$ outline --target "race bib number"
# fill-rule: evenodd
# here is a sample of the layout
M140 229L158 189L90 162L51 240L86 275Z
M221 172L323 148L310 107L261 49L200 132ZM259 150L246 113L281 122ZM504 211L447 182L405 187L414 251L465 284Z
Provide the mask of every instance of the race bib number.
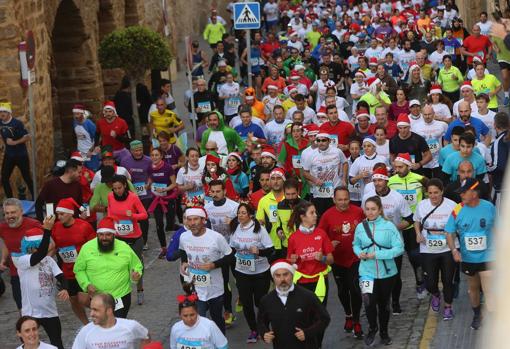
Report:
M114 311L116 311L124 308L124 306L123 302L121 298L117 298L116 300L115 298L115 306Z
M139 196L143 196L147 195L146 187L144 182L136 182L138 183L133 183L134 186L137 194Z
M255 256L252 254L236 254L236 270L243 271L254 272L255 270Z
M181 338L177 338L177 348L180 349L203 349L202 342L197 340L193 340Z
M442 235L428 234L426 239L426 243L427 249L428 250L432 252L438 252L444 250L445 247L447 247L447 243L446 236Z
M121 220L117 223L115 223L115 231L116 229L118 235L128 235L132 233L134 229L133 228L133 222L130 220Z
M410 206L416 205L417 203L417 191L415 190L398 190L398 191L404 198Z
M269 208L270 213L269 216L269 220L272 224L273 223L277 222L277 205L270 205Z
M254 57L250 59L250 64L253 68L253 66L258 66L259 64L259 59L258 57Z
M240 104L240 98L238 97L231 97L227 99L227 107L232 108L238 108L238 107Z
M360 279L359 283L360 289L362 294L369 294L373 293L374 281L374 279L370 277L366 276L361 276Z
M75 246L66 246L68 247L59 248L58 253L64 263L74 263L76 260L78 254Z
M450 55L454 54L455 52L455 47L453 46L445 46L445 52Z
M211 277L209 272L207 271L195 269L190 269L190 271L191 277L194 282L195 286L200 287L206 287L210 285L211 283Z
M467 250L470 251L483 251L487 249L487 236L483 233L468 233L464 238L465 245Z
M316 196L320 198L327 198L332 197L333 191L333 182L331 181L326 181L321 186L317 188Z
M338 135L329 135L331 145L334 147L337 147L338 145Z
M164 191L160 191L162 192L156 191L159 189L163 189L167 187L167 185L163 183L152 183L151 190L154 195L161 196L166 196L168 192Z
M301 161L301 155L293 155L292 158L292 162L293 168L297 169L301 169L302 168Z
M439 142L437 139L428 139L427 142L428 145L430 150L433 155L439 152L440 151L440 147Z
M211 108L211 103L209 101L206 101L202 102L198 102L197 104L200 109L201 109L201 113L211 112L209 111L213 110Z

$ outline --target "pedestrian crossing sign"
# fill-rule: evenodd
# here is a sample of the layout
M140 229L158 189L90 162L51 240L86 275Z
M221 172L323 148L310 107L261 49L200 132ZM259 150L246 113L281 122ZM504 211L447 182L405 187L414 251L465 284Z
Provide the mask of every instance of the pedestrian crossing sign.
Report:
M239 2L234 4L234 29L238 30L247 29L260 29L260 3L256 2Z

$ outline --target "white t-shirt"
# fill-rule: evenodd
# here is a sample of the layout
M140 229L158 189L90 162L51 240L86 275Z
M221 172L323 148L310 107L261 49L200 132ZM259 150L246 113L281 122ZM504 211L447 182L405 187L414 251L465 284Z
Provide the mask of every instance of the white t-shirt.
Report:
M313 157L313 155L317 150L318 149L317 147L313 148L312 146L309 146L303 150L301 154L301 162L302 166L305 166L306 163L308 168L311 166L311 162Z
M209 137L208 137L207 141L215 141L217 145L217 152L219 153L228 154L228 149L226 140L223 131L210 130Z
M448 219L456 205L456 203L448 198L444 198L442 203L426 220L422 229L422 236L427 240L420 244L420 253L442 253L450 250L446 242L446 235L438 234L437 232L444 232L444 228ZM436 207L431 204L430 199L424 199L417 204L415 213L414 214L414 222L420 222ZM429 235L428 231L434 231L435 233Z
M230 246L236 250L236 270L241 273L250 275L259 274L267 271L270 267L269 263L266 257L251 254L249 249L254 246L261 250L273 247L272 240L263 225L258 233L254 233L254 223L252 222L243 228L240 223L230 239Z
M444 65L443 65L442 61L444 56L448 54L444 49L442 53L440 53L436 50L430 54L429 59L432 64L432 67L435 68L443 68Z
M135 320L119 318L116 318L116 324L110 328L104 328L91 322L86 325L80 330L73 343L72 349L97 349L101 348L130 349L138 348L139 341L146 339L148 339L148 329L143 326Z
M204 198L204 194L202 182L201 180L202 178L204 167L199 165L198 169L194 170L188 167L187 172L185 167L180 168L177 174L176 179L176 184L181 185L185 185L189 183L195 183L195 190L186 192L187 197L191 200L195 197ZM205 162L205 156L204 158L204 164Z
M360 202L362 197L363 191L361 187L361 181L357 181L354 185L349 182L348 185L350 200L352 201L356 201ZM356 159L353 160L350 156L348 159L349 170L351 169L353 164Z
M314 152L310 160L305 163L301 162L304 170L309 171L312 176L324 182L322 186L311 185L311 192L314 198L333 198L333 189L341 184L342 177L342 164L348 161L342 151L336 147L330 145L324 152L318 149Z
M480 21L476 23L480 28L481 34L486 36L490 35L492 25L493 25L492 21L487 20L484 24Z
M381 57L383 51L382 47L379 46L374 49L371 47L367 48L365 52L365 56L370 59L370 58L374 57L378 59L378 60L382 58Z
M494 118L496 114L494 111L490 110L489 109L487 114L483 115L480 114L479 111L473 112L471 113L472 117L478 118L479 119L483 121L485 125L489 128L492 140L495 140L497 135L496 136L496 131L494 125Z
M205 317L198 316L197 321L192 327L186 326L182 320L172 326L170 336L170 349L181 349L194 348L207 349L226 348L228 344L227 338L222 333L214 322Z
M400 50L397 46L393 49L389 48L391 47L386 47L388 48L383 49L381 53L381 59L383 59L385 58L387 53L392 53L394 62L397 63L399 62L399 58Z
M304 122L302 122L306 125L312 123L315 119L316 115L315 111L311 108L307 106L306 106L304 110L302 111L304 115ZM298 110L297 106L293 106L293 107L289 109L286 115L286 119L291 120L292 120L293 113Z
M131 180L131 176L128 170L125 168L121 166L116 166L116 169L115 174L124 176L129 180ZM97 171L94 176L92 181L91 182L90 186L91 190L95 190L94 189L100 182L101 184L101 171Z
M374 165L378 163L384 163L388 166L388 158L384 158L376 153L369 157L365 155L361 155L354 161L352 165L349 169L349 177L354 177L358 175L361 171L367 171L371 174L373 170ZM356 182L354 186L358 186L360 193L364 193L364 186L372 181L372 177L370 174L369 176Z
M429 168L430 169L439 167L439 153L442 148L442 139L448 128L448 124L442 121L434 120L430 123L427 123L424 121L417 123L413 129L413 131L424 138L428 145L432 155L432 160L423 166L425 168Z
M457 118L459 118L459 106L460 102L464 101L464 99L461 99L454 103L454 104L452 108L453 112L453 115ZM471 107L471 114L479 113L478 112L478 107L475 99L470 105Z
M399 63L402 70L405 74L408 70L411 62L416 61L416 52L412 49L408 52L403 49L401 49L398 55L399 59Z
M45 343L40 341L37 349L56 349L58 348L50 344ZM16 348L17 349L25 349L24 346L25 345L21 345Z
M333 81L331 80L324 82L320 79L317 79L313 84L311 88L311 90L312 90L316 91L317 95L316 102L316 110L319 110L321 105L324 103L326 95L326 88L327 90L326 84L333 86L335 85Z
M385 196L379 196L381 200L383 207L384 214L387 219L392 221L397 227L401 222L404 217L412 216L412 212L407 202L401 194L394 190L390 189L389 193ZM369 198L373 196L377 196L375 189L370 190L366 189L362 202L362 207L364 207L365 201Z
M278 19L278 17L279 11L277 2L271 3L267 2L264 6L263 10L266 16L266 21L277 21Z
M409 113L409 118L411 126L411 131L415 132L414 128L415 128L417 124L421 123L423 120L423 118L421 114L418 116L412 115L414 114Z
M206 211L209 219L211 223L211 228L225 237L226 240L229 241L230 231L229 225L231 220L237 216L237 211L239 203L227 198L222 206L215 206L212 200L207 203L204 208Z
M62 274L62 270L58 266L53 258L46 256L35 266L30 265L31 254L27 254L13 259L14 263L17 269L20 280L21 293L22 299L22 306L21 315L31 316L37 318L46 318L57 317L58 313L55 300L55 296L57 291L56 285L55 276Z
M435 115L439 116L443 118L451 119L452 115L450 110L448 106L446 104L442 103L437 103L439 104L432 104L432 107L434 111Z
M389 142L388 138L385 143L386 144L380 145L376 144L376 150L377 154L386 159L389 159L390 157Z
M267 95L263 97L262 102L264 105L264 114L268 117L266 118L272 117L274 107L277 105L282 105L282 101L279 96L274 97L274 98L269 95Z
M278 123L274 120L270 121L266 126L266 131L267 141L269 145L279 145L283 140L285 132L286 125L292 123L290 120L286 119L281 123Z
M222 84L218 91L219 97L229 97L224 100L224 115L234 115L238 113L238 108L241 103L240 94L240 88L238 83L234 82L232 84L226 83Z
M77 139L77 150L83 154L87 154L87 152L91 149L94 144L94 140L86 129L82 124L77 123L74 127L74 131ZM87 122L86 120L84 123Z
M222 258L226 255L229 255L232 251L226 240L221 234L210 229L206 228L205 234L197 237L193 235L191 231L186 231L181 235L179 249L186 251L189 266L188 269L188 281L191 281L191 278L195 277L195 286L198 296L201 301L207 301L211 299L216 298L224 294L223 279L221 268L214 269L209 272L197 269L197 265L213 262Z

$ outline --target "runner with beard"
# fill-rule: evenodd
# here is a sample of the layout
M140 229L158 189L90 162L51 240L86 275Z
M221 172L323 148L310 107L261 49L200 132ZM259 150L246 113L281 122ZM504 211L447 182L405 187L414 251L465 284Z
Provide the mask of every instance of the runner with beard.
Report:
M136 283L141 278L143 271L143 264L130 246L126 242L114 239L117 232L114 219L110 217L106 217L98 223L97 238L89 241L83 245L74 266L74 272L81 289L87 292L91 298L98 293L109 293L114 297L115 301L114 313L116 317L126 318L131 304L131 282Z

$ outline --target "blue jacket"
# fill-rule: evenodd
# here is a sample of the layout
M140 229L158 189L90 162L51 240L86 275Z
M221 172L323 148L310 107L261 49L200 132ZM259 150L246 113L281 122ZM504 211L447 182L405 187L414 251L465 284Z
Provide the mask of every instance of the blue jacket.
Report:
M375 259L363 260L360 261L359 272L360 277L369 277L375 279L382 279L390 277L397 274L397 270L394 258L403 254L404 247L400 233L394 224L380 216L375 221L367 221L372 232L373 238L379 247L374 245L366 233L362 223L358 224L355 230L355 234L353 242L353 251L358 257L362 252L369 253L375 253Z

